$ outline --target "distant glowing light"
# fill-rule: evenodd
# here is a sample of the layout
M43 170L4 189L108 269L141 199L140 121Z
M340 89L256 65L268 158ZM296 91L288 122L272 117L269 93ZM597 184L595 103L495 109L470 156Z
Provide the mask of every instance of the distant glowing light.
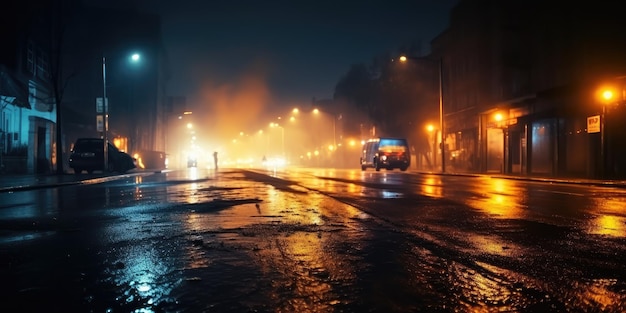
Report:
M133 55L132 53L131 59L134 63L135 62L139 61L141 57L140 54L136 53L134 53Z
M606 100L611 100L613 97L614 96L613 91L609 90L605 90L602 94L602 97Z

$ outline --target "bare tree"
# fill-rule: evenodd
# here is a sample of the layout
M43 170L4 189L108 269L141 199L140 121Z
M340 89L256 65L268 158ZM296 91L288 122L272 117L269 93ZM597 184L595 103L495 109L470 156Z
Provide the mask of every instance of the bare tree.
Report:
M56 140L55 152L56 174L64 174L63 157L63 123L62 108L64 92L71 78L75 73L66 74L63 60L64 50L64 42L66 31L77 5L77 0L50 0L48 28L49 32L49 47L50 81L53 100L56 107L56 126L55 130Z

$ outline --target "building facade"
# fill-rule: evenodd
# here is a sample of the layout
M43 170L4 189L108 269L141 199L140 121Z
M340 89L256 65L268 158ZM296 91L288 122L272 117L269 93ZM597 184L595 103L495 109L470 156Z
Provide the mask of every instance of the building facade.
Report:
M626 33L615 31L626 26L620 13L619 2L593 8L528 1L462 0L451 12L449 27L432 41L431 57L442 60L444 112L447 159L450 171L497 173L540 176L575 177L626 177L624 151L620 143L626 135L626 130L620 121L624 116L624 76L626 72ZM597 93L610 89L615 96L603 100ZM602 127L599 131L587 120L599 122Z
M68 151L76 139L82 137L104 137L103 115L105 110L97 106L98 99L102 99L106 90L108 119L107 138L121 149L132 155L140 151L165 151L165 133L166 121L165 84L167 77L166 55L162 44L160 18L154 15L141 13L134 10L83 6L68 28L68 43L64 58L67 71L74 74L67 84L63 108L68 117L63 121ZM139 57L132 60L133 54Z
M54 165L55 155L55 130L57 109L52 85L51 40L46 12L49 2L37 3L30 1L23 1L6 5L5 15L22 17L16 20L3 18L0 27L0 38L2 45L0 56L0 151L0 165L2 173L48 173Z

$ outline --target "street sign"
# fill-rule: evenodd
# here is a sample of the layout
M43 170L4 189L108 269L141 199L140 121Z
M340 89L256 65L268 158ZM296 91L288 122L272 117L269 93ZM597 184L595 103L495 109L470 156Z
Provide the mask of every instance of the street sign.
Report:
M97 131L99 132L103 132L104 130L104 116L100 114L99 113L96 117L96 123Z
M106 101L105 100L106 108L103 104L102 97L97 97L96 100L96 113L98 114L100 114L104 113L105 108L108 113L108 97Z
M601 131L601 119L600 115L594 115L596 116L591 116L587 118L587 132L590 133L597 133Z

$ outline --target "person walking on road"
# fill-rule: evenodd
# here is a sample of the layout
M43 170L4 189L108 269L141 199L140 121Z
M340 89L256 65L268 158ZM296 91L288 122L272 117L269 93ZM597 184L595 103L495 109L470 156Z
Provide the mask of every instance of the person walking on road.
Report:
M218 153L216 150L213 154L214 162L214 167L216 171L218 168Z

